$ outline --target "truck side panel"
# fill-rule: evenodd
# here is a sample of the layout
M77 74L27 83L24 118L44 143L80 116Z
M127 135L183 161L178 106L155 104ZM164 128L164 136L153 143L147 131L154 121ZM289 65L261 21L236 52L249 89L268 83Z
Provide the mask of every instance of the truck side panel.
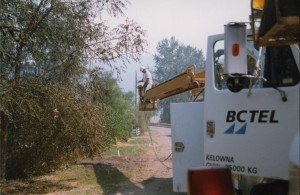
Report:
M204 162L203 134L204 103L200 102L195 103L177 103L171 104L171 112L172 146L172 152L173 174L173 192L187 192L187 170L192 167L203 166Z

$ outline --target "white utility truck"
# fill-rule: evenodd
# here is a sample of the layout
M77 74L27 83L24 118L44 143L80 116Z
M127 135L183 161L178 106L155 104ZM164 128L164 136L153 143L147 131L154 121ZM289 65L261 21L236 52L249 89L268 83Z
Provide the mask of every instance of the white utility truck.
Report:
M230 170L234 194L245 194L257 195L264 194L299 195L299 169L300 91L300 64L300 54L299 50L300 36L300 1L267 0L263 3L252 2L251 28L247 31L245 23L230 23L225 26L225 33L208 37L205 73L195 74L189 69L184 73L173 78L145 92L140 92L140 110L156 110L156 101L189 90L193 90L193 95L204 91L204 101L196 102L171 104L172 153L173 159L173 191L178 192L187 192L194 194L191 189L195 185L205 188L204 183L198 182L188 183L188 171L197 169L214 170L218 167L224 167ZM257 8L256 5L263 5Z

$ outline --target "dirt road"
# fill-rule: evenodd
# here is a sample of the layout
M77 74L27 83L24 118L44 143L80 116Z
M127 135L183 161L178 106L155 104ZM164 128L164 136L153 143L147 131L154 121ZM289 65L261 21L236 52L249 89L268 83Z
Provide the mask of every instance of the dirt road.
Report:
M150 132L151 138L148 134L141 137L149 137L149 139L152 139L154 146L149 145L149 150L141 156L134 158L126 159L126 157L122 158L110 158L102 159L102 163L108 164L118 168L119 172L123 172L128 176L124 185L119 188L116 192L109 192L106 194L125 195L169 195L175 194L178 195L182 195L186 193L174 193L172 189L172 160L171 151L172 153L171 144L171 132L170 128L156 127L152 127ZM130 174L128 174L128 170L130 170Z

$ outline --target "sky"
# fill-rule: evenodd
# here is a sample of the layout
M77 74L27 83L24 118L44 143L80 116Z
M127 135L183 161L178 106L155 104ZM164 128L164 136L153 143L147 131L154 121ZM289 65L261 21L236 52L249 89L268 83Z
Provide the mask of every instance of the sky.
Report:
M166 38L168 39L174 36L179 43L192 46L202 50L205 58L207 38L210 35L223 33L224 29L224 25L230 22L245 22L249 21L250 9L250 0L129 0L130 3L124 13L129 18L137 22L142 28L146 30L148 45L147 52L142 57L141 64L130 64L125 72L121 76L122 80L119 82L120 88L124 91L135 91L135 77L136 71L139 80L142 76L138 68L142 65L150 68L154 66L153 55L157 53L156 47L160 41Z

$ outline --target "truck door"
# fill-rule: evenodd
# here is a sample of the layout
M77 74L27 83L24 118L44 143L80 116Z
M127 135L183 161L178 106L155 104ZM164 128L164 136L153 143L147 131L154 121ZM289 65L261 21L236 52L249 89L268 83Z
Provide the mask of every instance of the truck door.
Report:
M203 139L203 122L204 118L203 114L204 110L204 104L201 102L191 102L187 103L175 103L171 104L171 114L172 144L173 184L173 192L187 192L188 190L187 172L189 168L203 166L204 161L203 156L204 156Z
M258 69L255 66L259 52L252 46L248 44L248 71L251 72L255 71L262 76L268 79L269 83L262 82L261 80L246 80L247 86L240 91L236 93L229 91L226 84L227 78L223 73L224 59L224 35L209 36L208 40L204 115L204 144L205 166L226 166L230 168L233 173L272 178L288 179L288 157L291 140L299 130L299 98L299 46L283 46L276 48L265 48ZM282 95L270 85L277 87L284 92L288 101L284 101ZM253 86L250 92L249 88L251 82Z

